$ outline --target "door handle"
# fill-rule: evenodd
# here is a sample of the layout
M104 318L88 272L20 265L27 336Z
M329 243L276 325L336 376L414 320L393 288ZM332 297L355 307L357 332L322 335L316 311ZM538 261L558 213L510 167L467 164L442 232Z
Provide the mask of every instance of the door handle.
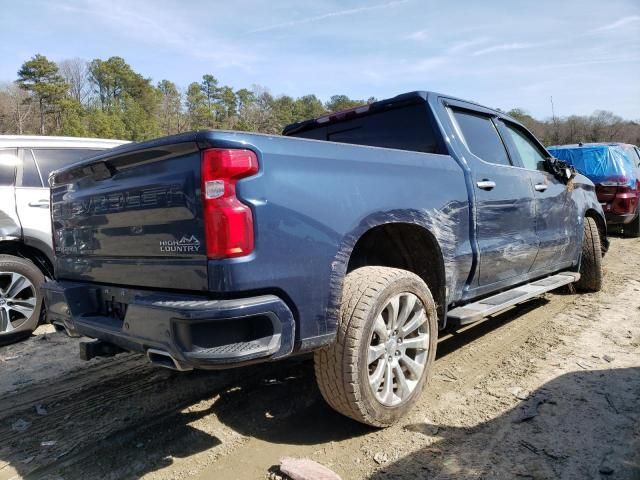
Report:
M42 200L29 202L28 204L30 207L45 208L49 208L50 204L49 200L43 200L45 199Z
M534 186L535 190L539 192L543 192L547 190L548 186L548 185L539 183Z
M496 187L496 183L487 179L483 179L482 181L478 181L477 183L477 187L484 190L491 190Z

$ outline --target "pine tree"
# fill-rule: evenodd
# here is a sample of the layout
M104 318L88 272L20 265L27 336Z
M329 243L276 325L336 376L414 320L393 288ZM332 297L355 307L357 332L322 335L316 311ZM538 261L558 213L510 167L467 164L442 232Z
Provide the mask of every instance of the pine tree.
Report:
M25 62L18 72L18 78L17 82L20 87L30 92L32 99L36 101L39 107L40 121L40 134L45 135L46 114L50 112L55 104L63 99L68 89L68 86L58 71L58 67L55 62L50 61L44 55L36 54L33 58Z

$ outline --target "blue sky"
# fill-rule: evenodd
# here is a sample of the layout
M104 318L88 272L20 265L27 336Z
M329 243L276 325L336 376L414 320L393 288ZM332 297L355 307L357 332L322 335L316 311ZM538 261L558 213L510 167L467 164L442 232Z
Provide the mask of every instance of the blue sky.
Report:
M640 119L640 0L531 1L507 0L468 1L392 0L351 1L239 0L232 2L192 0L0 0L0 81L13 80L22 62L38 52L54 60L77 57L89 60L117 55L125 58L133 68L156 82L166 77L183 87L212 72L223 83L238 89L256 84L268 87L272 93L298 96L313 92L323 99L340 92L355 98L383 98L416 89L434 90L504 109L520 107L543 119L551 114L549 97L553 96L557 115L588 114L603 108L629 119Z

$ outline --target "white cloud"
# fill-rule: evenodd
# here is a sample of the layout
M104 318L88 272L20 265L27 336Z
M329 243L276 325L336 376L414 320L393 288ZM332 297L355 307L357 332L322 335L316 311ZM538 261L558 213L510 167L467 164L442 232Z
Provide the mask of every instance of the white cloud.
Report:
M269 31L306 24L312 23L332 18L358 14L369 11L387 8L407 3L410 0L395 0L390 2L366 7L361 7L336 11L320 15L284 22L271 25L252 30L246 33L256 33Z
M425 40L431 36L427 30L421 30L412 33L406 36L405 38L412 40L418 41L422 41Z
M612 23L604 25L600 27L596 28L591 31L592 33L613 30L632 23L640 21L640 16L636 15L629 16L623 17Z
M446 53L451 54L459 53L472 47L480 45L486 43L489 39L485 37L480 37L478 38L462 41L455 43L446 49Z
M240 48L232 42L219 38L213 38L209 32L197 31L187 15L185 16L175 9L168 10L156 8L154 0L140 1L134 4L123 0L113 0L106 9L100 0L87 0L78 4L56 4L54 8L68 12L74 15L85 15L89 22L99 23L123 36L160 48L168 48L189 56L217 62L219 66L230 67L238 67L248 70L251 64L259 60L256 55Z
M496 45L475 51L473 54L475 56L481 55L485 55L491 53L516 50L526 49L533 48L537 47L541 45L540 43L508 43L506 44L502 44Z
M443 66L449 59L445 56L436 56L420 60L412 64L408 69L409 70L415 72L424 72L433 70Z

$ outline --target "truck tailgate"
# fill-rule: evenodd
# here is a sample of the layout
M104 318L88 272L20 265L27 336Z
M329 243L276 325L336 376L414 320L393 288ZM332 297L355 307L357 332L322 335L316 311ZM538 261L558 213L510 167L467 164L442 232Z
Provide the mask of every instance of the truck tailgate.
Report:
M200 192L200 151L196 142L183 142L140 149L124 147L53 174L51 196L54 247L56 255L56 276L60 279L69 279L130 286L199 291L207 289L207 264Z

